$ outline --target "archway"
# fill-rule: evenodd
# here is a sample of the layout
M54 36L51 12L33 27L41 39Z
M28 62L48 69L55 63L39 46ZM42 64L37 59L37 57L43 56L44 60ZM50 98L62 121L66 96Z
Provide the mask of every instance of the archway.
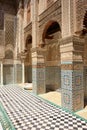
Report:
M33 36L29 35L28 36L26 39L26 44L25 45L27 53L25 60L25 82L32 83L32 60L31 55L32 41L32 37Z
M52 21L54 20L50 21L46 24L44 29L43 32L42 37L43 43L42 47L46 48L47 51L46 56L46 88L47 92L49 91L53 91L60 88L61 84L60 82L61 80L60 71L61 73L60 64L60 51L59 42L58 42L61 37L61 31L60 26L57 21Z
M84 59L84 96L85 100L84 98L85 102L84 104L87 105L87 10L86 10L83 21L83 29L81 35L82 36L86 37L85 38L84 51L84 57L83 55Z

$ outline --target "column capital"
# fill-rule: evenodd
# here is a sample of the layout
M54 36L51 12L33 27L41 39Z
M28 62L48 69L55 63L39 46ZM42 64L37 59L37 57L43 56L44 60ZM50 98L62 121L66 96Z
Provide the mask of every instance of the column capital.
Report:
M80 44L84 44L85 40L84 37L80 37L75 35L71 35L71 36L64 38L63 38L59 40L60 46L64 44L69 44L67 43L73 42L75 44L76 43Z
M18 13L19 15L23 16L24 9L23 8L19 8Z
M32 48L31 51L32 53L37 52L37 54L41 54L40 53L45 55L46 51L47 50L39 47L34 47L36 48Z
M69 36L71 37L64 38L60 40L60 47L61 59L61 63L64 62L73 62L74 61L83 62L83 57L84 47L85 39L75 36Z
M32 50L32 65L34 65L39 66L37 65L42 64L43 67L45 67L45 60L46 50L38 47L34 48L32 48L31 52Z
M24 51L20 53L20 57L22 62L24 62L25 58L26 58L27 52L24 52Z

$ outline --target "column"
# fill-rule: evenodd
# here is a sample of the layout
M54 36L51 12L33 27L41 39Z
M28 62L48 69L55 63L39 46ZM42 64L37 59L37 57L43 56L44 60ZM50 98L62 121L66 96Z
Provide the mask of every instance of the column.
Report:
M22 83L25 83L25 67L24 63L26 56L27 52L21 52L20 57L21 57L22 67Z
M14 84L18 83L17 82L17 69L15 61L14 63Z
M83 77L83 59L84 43L84 39L82 39L76 36L69 36L71 37L64 38L61 40L60 41L60 45L61 61L61 82L62 94L61 92L62 96L62 107L66 108L72 111L76 111L82 109L83 109L84 105L84 94Z
M3 85L3 62L1 60L1 85Z
M25 70L24 61L22 61L22 83L25 83Z

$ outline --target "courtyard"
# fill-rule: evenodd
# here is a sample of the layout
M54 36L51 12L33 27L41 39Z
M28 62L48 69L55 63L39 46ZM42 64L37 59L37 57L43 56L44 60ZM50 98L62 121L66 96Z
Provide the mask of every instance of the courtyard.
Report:
M87 0L0 0L0 130L87 130Z
M1 125L3 129L1 130L87 130L87 120L84 119L80 117L73 113L72 113L65 109L53 103L43 99L38 96L34 95L33 93L26 90L25 90L17 85L5 85L7 86L0 87L0 119Z

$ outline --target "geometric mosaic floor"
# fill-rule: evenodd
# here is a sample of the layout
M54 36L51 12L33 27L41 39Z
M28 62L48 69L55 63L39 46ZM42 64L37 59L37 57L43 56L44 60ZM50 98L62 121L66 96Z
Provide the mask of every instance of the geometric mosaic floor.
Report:
M13 86L12 84L12 86L8 86L0 87L0 101L2 105L3 105L6 112L14 127L13 129L6 129L9 130L14 130L14 128L17 130L87 130L87 122L84 120L82 120L76 116L71 114L72 113L67 112L61 108L59 107L53 106L53 105L49 103L44 100L37 97L25 90L24 90L17 86ZM2 120L0 116L0 121L2 124L1 120ZM6 130L5 128L2 129Z

